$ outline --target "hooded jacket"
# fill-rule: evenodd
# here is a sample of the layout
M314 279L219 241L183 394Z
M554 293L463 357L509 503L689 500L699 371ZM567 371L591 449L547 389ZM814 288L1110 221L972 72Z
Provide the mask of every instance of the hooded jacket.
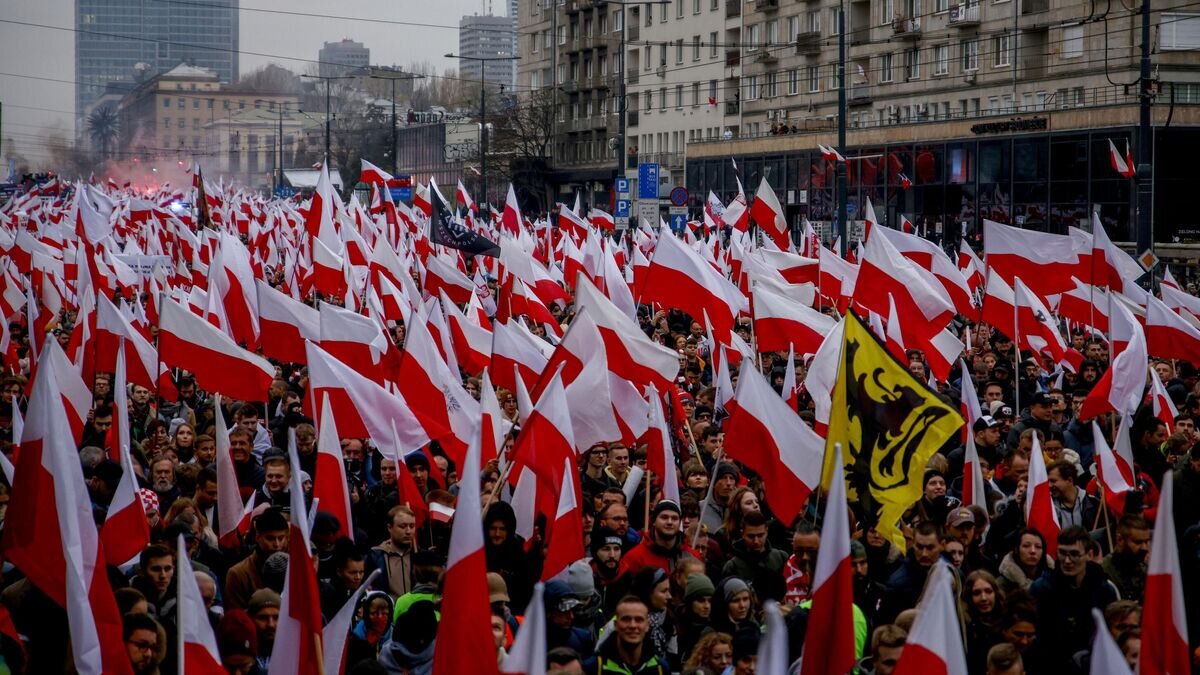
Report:
M516 516L511 506L505 502L496 502L489 506L483 520L484 532L484 548L488 571L497 573L504 579L510 596L510 606L522 608L528 604L532 587L540 573L540 568L536 569L531 555L525 552L525 539L516 533ZM487 534L492 524L498 521L503 523L507 532L507 537L501 544L495 545Z

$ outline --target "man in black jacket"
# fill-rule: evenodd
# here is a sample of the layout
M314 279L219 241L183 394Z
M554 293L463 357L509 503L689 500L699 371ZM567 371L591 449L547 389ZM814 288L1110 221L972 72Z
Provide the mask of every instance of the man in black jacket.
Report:
M1091 613L1093 608L1102 610L1110 603L1119 598L1117 590L1107 578L1099 564L1086 560L1086 546L1089 540L1088 532L1082 527L1072 526L1064 528L1057 537L1056 568L1046 573L1032 584L1030 591L1038 606L1037 636L1045 645L1055 645L1048 655L1054 666L1065 668L1070 666L1072 656L1077 652L1089 649L1095 628Z

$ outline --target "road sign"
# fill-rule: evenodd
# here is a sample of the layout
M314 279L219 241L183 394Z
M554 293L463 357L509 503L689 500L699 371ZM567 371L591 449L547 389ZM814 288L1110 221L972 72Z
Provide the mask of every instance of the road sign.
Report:
M630 200L626 198L620 198L616 200L615 209L615 218L628 218L630 214L631 206Z
M657 199L649 201L639 201L637 211L639 220L644 219L652 226L657 226L659 218L659 205Z
M668 213L672 215L679 215L681 214L686 216L687 212L687 207L685 206L675 205L668 208Z
M1147 249L1138 255L1137 260L1140 265L1148 272L1158 265L1160 261L1159 257L1151 250Z
M687 226L687 213L670 213L670 226L673 232L677 234L681 234Z
M689 194L686 188L679 186L671 190L670 197L671 204L675 207L682 207L686 206Z
M390 187L389 191L393 202L412 202L412 187Z
M619 195L628 195L629 191L629 178L622 176L616 178L615 192Z
M616 216L614 219L615 225L615 229L619 230L623 230L628 229L630 222L628 217L624 217Z
M638 165L638 176L639 186L638 195L639 199L658 199L659 169L659 164L644 163Z

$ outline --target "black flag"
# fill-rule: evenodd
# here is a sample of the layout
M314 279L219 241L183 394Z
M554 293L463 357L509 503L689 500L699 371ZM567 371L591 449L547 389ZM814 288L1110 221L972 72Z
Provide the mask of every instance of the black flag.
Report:
M436 188L431 186L429 193L431 206L431 242L457 249L471 255L499 256L500 248L498 244L469 229L452 217L444 201Z

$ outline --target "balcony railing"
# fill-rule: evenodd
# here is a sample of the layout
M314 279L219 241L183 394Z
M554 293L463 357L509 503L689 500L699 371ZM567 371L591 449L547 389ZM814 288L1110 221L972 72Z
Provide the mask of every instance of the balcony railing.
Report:
M742 11L742 0L726 0L725 11L726 18L732 18L740 16Z
M853 106L868 105L872 102L872 98L870 85L866 84L854 84L849 87L847 94L847 104Z
M683 152L676 152L674 153L643 153L639 158L639 163L654 163L669 169L682 169L685 162L685 157Z
M756 8L761 11L773 11L779 9L780 0L756 0Z
M893 21L893 37L912 38L919 37L921 30L921 20L917 18L896 17Z
M738 101L725 101L725 115L737 115L739 112L740 105Z
M627 126L632 127L638 126L639 122L639 111L635 110L631 110L626 112L626 122Z
M639 40L640 34L640 26L635 24L629 24L626 29L626 40L629 42L634 42Z
M822 34L817 31L809 31L811 32L797 33L795 41L795 53L798 55L818 55L821 51L821 42Z
M725 56L725 65L728 67L738 66L740 62L740 49L726 49Z
M771 46L772 47L765 46L757 52L755 60L761 63L774 63L778 61L777 47Z
M949 22L950 26L977 26L980 22L980 8L978 4L971 4L969 5L959 5L950 9Z

